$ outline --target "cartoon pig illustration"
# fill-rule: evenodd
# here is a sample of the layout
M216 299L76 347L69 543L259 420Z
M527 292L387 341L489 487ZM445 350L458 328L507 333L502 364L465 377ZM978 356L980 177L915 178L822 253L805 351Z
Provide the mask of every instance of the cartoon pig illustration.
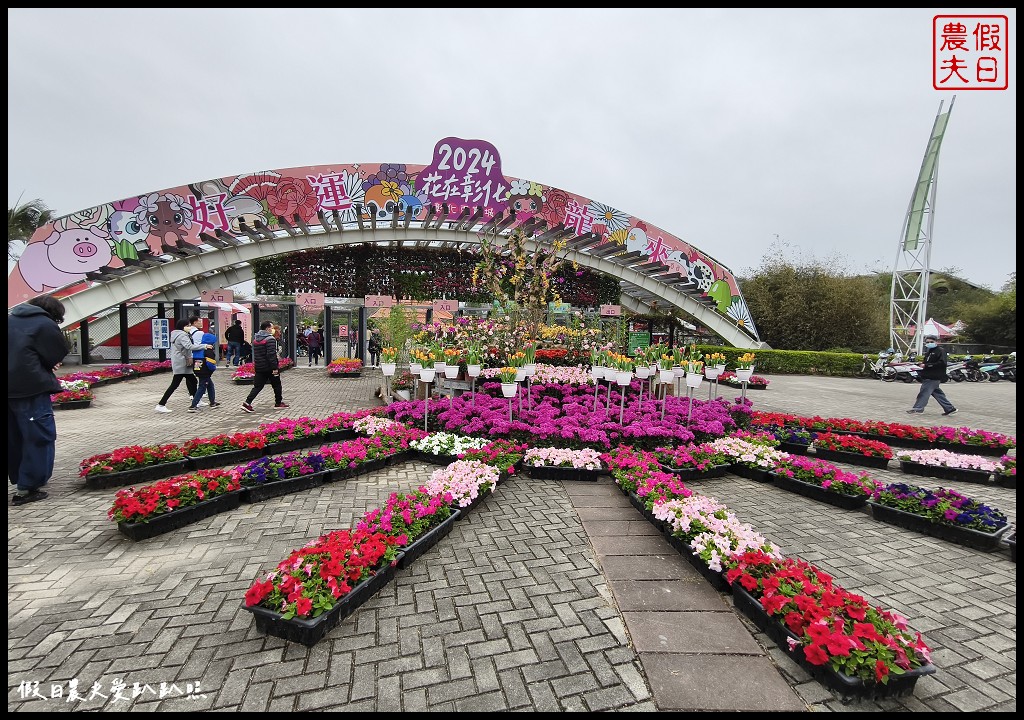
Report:
M31 243L27 246L18 263L21 274L28 286L37 292L43 292L44 288L55 289L85 279L87 273L108 265L112 259L112 252L106 236L98 227L85 228L73 228L62 231L55 229L46 240Z

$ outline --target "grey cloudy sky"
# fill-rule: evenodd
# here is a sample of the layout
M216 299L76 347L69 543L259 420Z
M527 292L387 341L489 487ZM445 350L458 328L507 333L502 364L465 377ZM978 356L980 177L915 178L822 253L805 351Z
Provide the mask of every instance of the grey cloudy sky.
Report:
M958 268L964 278L997 290L1015 269L1016 124L1015 9L675 10L395 9L380 10L122 10L8 9L9 200L40 198L59 214L196 181L266 169L362 162L430 163L435 142L449 136L487 140L497 146L505 173L593 198L659 226L715 257L741 276L755 268L778 236L790 258L834 259L850 271L891 270L911 195L939 104L955 94L932 88L932 19L935 14L1009 16L1009 90L958 92L940 157L933 239L932 268Z

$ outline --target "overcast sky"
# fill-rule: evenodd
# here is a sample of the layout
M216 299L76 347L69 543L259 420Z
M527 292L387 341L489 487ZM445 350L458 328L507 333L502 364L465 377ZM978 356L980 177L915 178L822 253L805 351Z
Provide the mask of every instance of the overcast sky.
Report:
M39 197L59 215L179 185L266 169L349 163L430 164L435 142L449 136L487 140L497 147L505 173L601 201L662 228L717 258L742 277L757 267L777 237L791 260L835 260L848 271L892 270L910 199L937 110L955 94L932 88L932 21L934 14L1009 16L1009 90L958 92L940 155L931 267L956 268L965 279L997 290L1015 269L1016 124L1015 9L870 10L471 10L398 8L383 10L128 10L8 9L9 204Z

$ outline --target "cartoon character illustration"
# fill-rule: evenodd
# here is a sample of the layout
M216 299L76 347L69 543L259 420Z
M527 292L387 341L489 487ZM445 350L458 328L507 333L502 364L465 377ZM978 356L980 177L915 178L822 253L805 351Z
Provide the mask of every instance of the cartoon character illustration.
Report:
M221 181L216 179L188 185L197 201L203 201L207 198L216 198L222 195L226 198L221 206L229 226L221 229L229 232L234 235L244 234L240 227L242 221L251 229L255 229L257 220L269 225L265 207L259 199L245 194L234 195L231 189L240 185L241 176L234 181L230 189ZM258 187L269 190L269 185L254 183L250 187Z
M715 279L714 274L710 266L698 257L692 257L690 265L690 278L697 286L702 293L708 293Z
M107 236L101 229L96 227L61 230L55 228L45 240L29 243L19 260L18 267L23 278L29 287L36 292L50 291L86 279L86 273L97 270L109 264L113 258Z
M725 314L733 301L732 293L729 285L727 281L723 279L719 279L712 283L707 293L709 297L716 301L717 308L719 312Z
M174 249L185 243L197 244L197 242L186 237L185 231L192 226L193 211L181 196L170 193L163 195L153 193L139 199L140 205L136 212L136 216L141 228L149 237L147 241L150 250L156 255L164 254L164 247Z
M516 220L512 227L517 227L533 216L541 213L544 203L543 186L530 181L517 179L512 182L507 198L508 208L515 213Z
M404 220L408 212L411 220L418 219L424 208L428 200L426 193L424 192L417 194L414 180L407 184L403 183L398 187L402 194L399 200L399 217Z
M690 277L690 262L688 256L682 251L676 250L669 253L665 264L667 265L669 269L677 273L683 277Z
M113 252L116 257L124 259L137 259L140 251L145 252L149 251L147 240L148 233L143 231L136 215L139 204L138 198L130 198L125 200L112 203L112 211L107 221L107 230L113 245Z
M368 219L375 218L378 222L390 220L394 211L399 205L402 195L398 183L391 181L385 181L370 186L365 190L363 202L363 217Z
M630 229L625 241L625 245L628 252L640 252L644 254L650 254L649 249L649 242L646 230L646 225L639 223Z

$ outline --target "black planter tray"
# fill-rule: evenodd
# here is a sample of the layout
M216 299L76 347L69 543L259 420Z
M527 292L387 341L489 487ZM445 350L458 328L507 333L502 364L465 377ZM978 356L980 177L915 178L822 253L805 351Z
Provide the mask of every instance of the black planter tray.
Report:
M350 428L339 428L328 431L325 437L325 443L331 443L344 441L354 439L358 436L354 429Z
M136 522L118 522L118 531L130 539L138 541L164 534L220 513L236 509L240 506L241 490L229 492L191 506L182 507L171 512L155 516L146 521Z
M985 484L991 484L991 473L986 471L956 468L932 465L906 460L899 460L901 471L907 474L937 478L952 481Z
M414 457L414 451L408 450L404 450L384 457L383 459L386 466L395 466L403 463Z
M340 468L336 468L325 471L324 478L324 483L336 482L354 477L381 469L385 466L385 458L378 458L359 464L353 468L348 467Z
M471 501L469 505L460 508L457 503L453 503L452 507L460 511L460 519L468 517L469 513L483 503L489 496L493 494L494 489L479 493L477 497Z
M764 469L751 467L741 463L737 463L732 465L729 471L733 474L758 482L765 483L772 483L774 478L771 471Z
M63 410L82 409L90 407L92 400L71 400L73 401L56 402L52 404L53 411Z
M433 465L446 466L458 460L458 457L453 455L437 454L420 450L412 450L416 458Z
M822 684L839 694L844 699L873 700L911 695L919 678L936 672L935 666L926 664L899 675L891 674L887 684L868 683L861 679L848 676L832 669L830 664L814 665L807 661L801 644L790 648L789 638L797 638L784 625L767 614L760 602L737 583L733 587L733 596L736 609L749 618L776 643L778 647Z
M868 501L874 519L954 543L986 552L991 552L999 548L1001 537L1011 528L1008 523L994 533L987 533L972 529L933 522L915 514Z
M85 480L87 488L95 489L132 486L178 475L187 474L191 469L189 459L185 458L178 460L153 464L118 472L87 476Z
M544 466L535 466L525 463L524 468L531 478L545 480L570 481L596 481L601 474L605 472L603 469L591 470L568 467Z
M867 500L867 495L858 496L848 495L828 490L820 486L802 481L777 473L773 473L775 485L788 491L844 509L855 510L865 507Z
M681 481L707 479L721 477L728 473L733 466L728 463L713 466L703 470L695 468L674 468L665 464L659 464L663 471L673 474Z
M936 443L928 439L908 438L901 438L894 436L869 433L855 433L860 437L864 439L882 442L891 446L900 447L911 449L935 449Z
M190 470L200 470L234 466L267 456L273 455L276 451L270 445L261 449L248 449L230 450L209 455L188 458Z
M297 617L286 620L277 612L257 606L249 607L242 605L243 609L252 613L255 618L257 630L266 634L312 647L344 619L371 598L393 578L396 571L395 567L388 565L378 570L376 574L353 587L349 593L338 600L332 609L315 618L303 618ZM401 553L397 559L401 561Z
M781 441L778 447L779 450L793 455L808 455L809 444L799 443L793 443Z
M362 370L352 372L348 372L336 373L328 372L328 378L355 378L363 376Z
M1007 541L1010 553L1010 558L1012 562L1016 563L1017 559L1016 542L1015 532Z
M1011 476L996 474L995 479L996 484L1002 487L1012 489L1016 489L1016 479L1015 475Z
M254 385L254 378L232 378L232 382L236 385Z
M889 463L889 459L883 457L869 456L854 452L846 452L820 448L814 448L811 454L813 457L832 462L838 462L880 469L886 469Z
M397 565L398 569L404 569L408 566L450 533L461 514L460 510L456 509L451 512L450 516L440 524L432 528L403 549L403 555Z
M631 492L626 495L630 502L641 514L649 522L657 529L661 532L668 534L666 522L655 517L652 511L647 509L644 500L639 497L636 493Z
M324 483L324 479L329 470L308 475L255 485L243 488L241 502L249 504L318 487Z
M1004 446L994 447L990 447L967 444L934 442L931 447L956 453L981 455L995 457L1000 457L1007 454L1013 448Z

